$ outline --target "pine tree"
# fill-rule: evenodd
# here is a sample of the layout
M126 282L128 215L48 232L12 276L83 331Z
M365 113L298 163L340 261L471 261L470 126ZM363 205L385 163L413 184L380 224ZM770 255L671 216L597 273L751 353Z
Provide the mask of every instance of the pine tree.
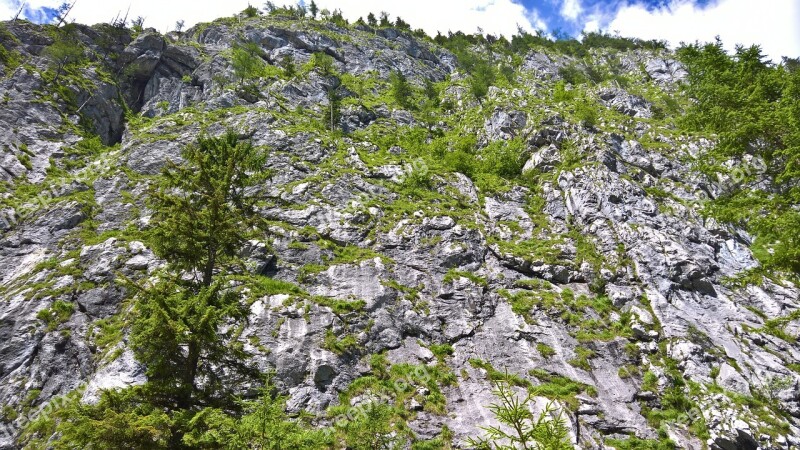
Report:
M244 81L256 78L262 73L265 64L261 58L261 49L255 42L247 42L234 47L232 57L232 65L235 75L238 79L241 85Z
M531 403L536 395L527 392L524 396L517 395L513 390L513 376L506 372L503 377L493 382L494 386L493 393L500 401L488 407L502 426L494 426L484 427L486 434L485 438L469 439L471 447L483 450L569 450L573 448L568 439L568 430L559 414L553 415L553 408L550 404L543 412L535 416L531 410Z
M686 45L678 50L678 55L689 71L688 81L683 88L693 102L679 122L687 130L716 133L718 140L717 146L700 156L699 167L712 177L720 177L723 194L706 204L706 211L719 220L744 227L756 237L752 249L763 265L762 273L785 271L796 276L800 273L800 213L796 206L800 198L800 118L800 72L792 71L786 64L775 65L765 57L758 46L738 47L732 55L725 51L719 39L715 43Z
M390 27L393 25L392 24L389 20L389 15L387 12L383 11L380 14L380 26L383 27Z
M137 288L130 342L136 358L146 367L147 383L119 391L106 391L97 405L74 404L56 429L60 434L57 448L189 448L186 436L197 432L199 412L210 408L227 417L228 422L238 424L243 407L235 398L242 386L258 383L258 375L248 362L249 356L244 350L237 333L246 322L249 310L241 292L231 285L231 276L243 273L247 268L238 256L256 223L255 199L246 192L269 175L263 170L264 154L231 131L220 137L202 137L182 151L182 165L169 164L151 191L148 204L152 212L148 240L154 252L167 263L159 280L151 286Z
M312 0L309 6L309 12L310 12L313 19L316 19L317 14L319 10L318 11L318 7L314 1L315 0Z
M411 105L411 98L413 94L413 88L402 73L398 71L392 71L390 75L390 82L392 95L399 105L405 108L409 108Z
M69 30L65 26L64 30L57 33L53 44L46 48L43 53L48 59L51 70L55 72L50 83L55 83L67 68L80 61L84 54L81 44L76 38L72 36Z

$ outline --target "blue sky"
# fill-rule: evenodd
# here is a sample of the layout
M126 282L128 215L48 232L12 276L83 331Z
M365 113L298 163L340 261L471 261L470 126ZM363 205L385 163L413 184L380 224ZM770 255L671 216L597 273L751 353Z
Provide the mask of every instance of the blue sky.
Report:
M588 17L595 16L610 19L624 6L632 4L637 4L649 11L653 11L663 8L669 8L672 2L665 0L642 0L638 1L616 0L592 0L574 1L552 0L523 0L519 2L530 10L537 11L539 15L548 26L548 31L552 33L558 32L572 36L579 36L584 29ZM700 8L705 8L711 0L699 0L691 2Z
M528 31L542 30L549 34L578 36L585 31L602 31L646 39L664 39L674 47L681 42L710 41L719 35L727 48L732 50L736 44L759 44L772 59L777 61L782 56L800 57L800 0L494 0L315 0L320 8L341 9L345 17L352 20L385 10L393 18L399 16L416 28L421 28L430 34L460 30L471 34L479 28L486 33L510 36L520 27ZM177 20L184 20L187 27L219 17L235 14L249 5L247 0L78 0L70 18L85 23L108 22L130 8L129 17L143 16L146 24L164 32L172 30ZM36 22L46 22L52 19L55 10L64 0L28 0L22 16ZM18 10L22 0L0 0L0 19L10 18ZM249 0L255 6L261 7L264 0ZM277 5L285 1L273 0Z

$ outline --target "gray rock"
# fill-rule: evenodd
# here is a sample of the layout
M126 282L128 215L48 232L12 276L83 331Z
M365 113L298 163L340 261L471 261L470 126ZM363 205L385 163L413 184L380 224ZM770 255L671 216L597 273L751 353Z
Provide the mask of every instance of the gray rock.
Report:
M621 89L612 89L604 89L598 94L603 103L608 107L614 109L623 114L639 118L650 118L652 115L650 103L642 98L630 94Z
M484 128L489 140L490 141L511 139L519 134L521 130L525 128L527 124L527 114L521 111L506 111L498 108L485 123Z
M609 437L661 438L642 414L642 407L658 409L665 401L662 391L676 375L693 382L691 398L708 426L710 448L783 448L800 445L800 380L789 368L800 362L800 345L764 331L764 321L782 318L800 308L800 290L788 281L739 288L722 281L759 265L750 248L755 239L737 228L701 216L702 202L726 192L726 183L698 173L691 162L716 144L710 139L660 131L651 103L630 93L655 88L670 96L687 74L669 51L592 49L583 61L553 52L522 55L522 75L513 89L492 86L483 104L473 98L452 54L428 40L394 27L340 27L328 22L264 17L218 21L164 36L152 31L111 33L103 27L74 27L88 54L80 72L87 83L63 81L78 105L48 91L42 52L53 40L43 28L23 21L4 23L18 41L3 40L26 61L0 81L0 181L0 403L21 411L26 400L33 409L88 382L84 401L96 401L99 389L125 387L145 380L124 335L113 349L98 349L92 337L95 321L115 317L133 296L118 281L121 275L146 284L163 264L143 242L128 242L133 231L149 226L148 185L170 160L179 164L181 149L203 132L218 136L231 126L271 152L266 164L273 176L252 190L266 224L238 254L253 273L297 284L308 294L281 294L254 299L241 339L260 371L272 371L290 412L310 411L327 424L327 411L355 379L372 374L368 357L383 351L391 364L412 364L421 371L444 363L458 381L442 388L447 413L435 414L425 405L431 386L418 386L403 407L415 413L408 427L421 439L434 439L446 424L459 447L496 422L487 406L494 402L486 371L472 366L476 358L537 385L555 374L592 387L576 396L583 447L599 446ZM490 141L524 139L523 172L536 174L495 183L440 168L430 172L430 187L447 201L398 190L423 147L405 139L371 142L377 130L384 135L408 127L428 128L425 145L437 146L440 131L477 135L476 158ZM596 94L605 105L631 117L631 122L584 129L546 99L568 65L587 72L590 64L607 64L637 84L630 90L600 87ZM332 56L338 77L312 72L252 80L248 92L238 87L228 52L239 39L256 43L270 67L287 59L299 68L317 51ZM442 98L448 117L428 118L418 109L399 110L378 101L391 71L401 71L418 90L428 80L445 82ZM704 386L715 382L726 391L747 395L768 387L781 413L769 419L784 423L773 437L762 427L763 417ZM80 119L107 144L122 144L85 157L96 164L80 169L73 148L88 130L75 131ZM339 124L344 134L333 139L314 122L327 114L329 88L342 96ZM632 334L608 339L585 340L583 326L613 327L626 318ZM59 300L74 306L73 315L52 329L36 316ZM680 420L663 428L679 448L704 448ZM325 347L329 335L352 337L358 346L338 354ZM364 309L348 313L326 305L344 301L365 301ZM641 372L655 373L659 390L642 392ZM590 349L589 370L575 366L579 347ZM125 125L121 98L143 119ZM449 129L464 115L480 120L463 129ZM355 406L380 399L367 391L351 400ZM575 293L577 307L564 312L567 287ZM452 346L452 355L432 354L435 344ZM800 332L800 321L793 320L783 330L792 336ZM83 241L92 230L103 236L101 243ZM367 76L379 82L355 86L352 80ZM0 433L1 449L16 445ZM677 363L668 373L664 365L667 356ZM535 412L548 400L535 398ZM492 64L509 63L497 54ZM631 364L642 370L628 377Z
M749 383L732 366L727 363L723 363L720 367L719 373L716 379L718 384L724 388L730 391L736 392L743 395L750 395Z

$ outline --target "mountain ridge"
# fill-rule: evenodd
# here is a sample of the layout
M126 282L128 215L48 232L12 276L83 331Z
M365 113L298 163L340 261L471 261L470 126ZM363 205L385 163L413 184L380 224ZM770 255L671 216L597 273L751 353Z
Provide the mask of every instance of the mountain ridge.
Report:
M683 132L674 119L692 104L679 91L691 74L674 53L656 44L606 36L609 47L553 42L529 35L525 54L496 52L490 40L463 35L430 39L403 28L294 17L279 13L227 18L168 35L107 25L69 25L69 31L19 22L3 25L3 92L3 202L0 323L0 394L5 430L13 430L0 447L45 445L50 436L39 429L19 437L42 405L85 384L82 399L98 401L98 390L145 382L145 369L128 346L129 322L136 298L119 279L147 280L165 266L148 243L150 189L169 162L182 163L181 151L202 135L219 136L230 129L270 155L265 165L272 178L250 190L266 228L241 251L260 296L249 303L250 321L241 334L260 370L272 371L290 412L309 411L321 426L330 426L342 401L355 406L386 394L407 409L408 444L448 439L462 449L490 423L491 382L503 369L523 379L518 383L542 401L555 401L580 448L665 444L685 448L783 448L800 443L800 393L796 342L798 290L788 278L741 280L759 266L749 232L700 214L704 204L729 190L731 183L704 173L696 162L716 147L714 134ZM395 391L359 392L359 381L405 363L428 371L426 381L407 376L419 393L404 398ZM82 54L56 51L64 38Z

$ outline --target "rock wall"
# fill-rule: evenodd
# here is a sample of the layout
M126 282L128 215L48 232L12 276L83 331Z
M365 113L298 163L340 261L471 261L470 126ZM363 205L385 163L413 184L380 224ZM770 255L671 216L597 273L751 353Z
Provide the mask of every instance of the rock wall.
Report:
M162 264L131 231L147 228L146 188L167 161L179 161L180 149L202 133L219 134L230 126L247 134L255 145L270 149L271 180L252 193L264 199L260 214L272 224L249 252L258 273L299 285L308 295L278 294L255 301L249 326L243 335L263 370L273 369L293 411L306 410L323 418L353 381L370 373L367 356L384 352L390 364L446 365L458 381L443 387L446 413L438 414L415 402L410 426L420 439L434 438L447 426L459 448L494 420L486 407L494 401L487 376L494 370L509 370L535 388L570 379L578 388L555 399L581 448L601 447L608 438L673 439L681 448L785 448L800 445L800 380L795 312L800 291L789 282L739 286L726 281L759 264L750 251L751 236L699 214L703 203L722 188L694 170L693 162L714 140L683 135L657 119L641 85L670 95L687 74L668 52L631 51L617 56L618 69L639 82L628 89L609 83L588 90L603 111L597 124L580 123L552 94L561 68L576 62L545 50L524 56L515 88L492 87L482 103L470 98L453 55L429 41L395 29L343 28L319 21L226 19L165 36L148 29L137 36L108 26L77 27L88 60L60 83L74 98L64 100L48 86L47 60L41 53L53 40L44 29L26 23L4 24L16 40L4 42L26 61L0 79L0 135L4 222L0 234L0 402L3 406L0 448L15 448L13 435L48 402L84 385L84 400L96 399L97 391L144 381L143 369L126 346L125 317L134 298L119 278L145 279ZM453 168L438 168L402 144L383 149L382 135L425 129L475 137L474 159L487 160L490 148L521 143L519 177L498 189ZM276 67L287 55L300 70L316 51L333 57L337 77L306 70L291 78L276 76L256 81L256 97L236 86L229 51L239 39L259 44L265 63ZM441 82L452 107L427 125L419 112L400 109L384 96L390 71L399 71L420 88L426 79ZM333 136L321 127L329 107L327 90L339 88L344 99L338 125L346 134ZM410 201L404 184L416 170L429 176L428 193ZM364 302L363 308L344 313L317 298ZM331 335L352 336L356 345L342 352L328 343ZM787 317L784 335L769 332L766 322ZM76 151L95 134L106 146ZM65 319L52 312L63 303L73 309ZM444 357L431 352L433 345L450 345ZM669 420L655 418L654 410L675 413ZM542 389L540 408L554 397ZM675 409L676 388L687 400ZM599 64L607 55L599 50L591 57ZM134 118L125 121L123 100Z

